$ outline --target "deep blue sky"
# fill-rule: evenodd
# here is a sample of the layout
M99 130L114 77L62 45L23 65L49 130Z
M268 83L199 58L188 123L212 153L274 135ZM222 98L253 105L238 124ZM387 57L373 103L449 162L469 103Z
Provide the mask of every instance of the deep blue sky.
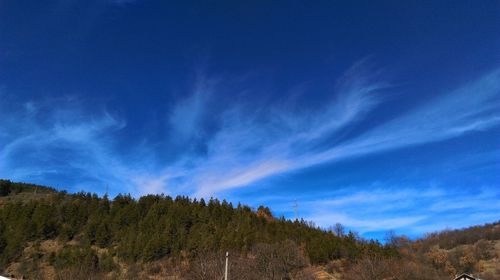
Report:
M278 215L294 218L293 205L297 199L299 216L326 228L339 222L367 237L381 238L388 229L415 237L430 231L496 221L500 216L500 1L222 1L84 0L34 1L0 0L0 178L50 185L71 191L85 190L104 194L107 185L111 194L123 192L137 196L148 193L185 194L198 197L214 196L255 206L266 203Z

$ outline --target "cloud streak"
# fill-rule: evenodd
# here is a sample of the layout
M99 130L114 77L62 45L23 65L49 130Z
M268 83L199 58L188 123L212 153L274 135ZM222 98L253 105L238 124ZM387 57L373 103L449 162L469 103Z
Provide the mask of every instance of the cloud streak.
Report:
M377 93L385 87L356 76L356 72L349 72L348 84L342 84L336 98L326 101L325 107L302 114L291 114L287 111L272 109L262 118L246 113L241 110L230 110L223 115L221 128L208 142L208 155L198 159L197 165L189 171L190 180L184 187L192 187L198 196L205 196L230 189L249 185L257 181L271 176L320 164L387 150L440 141L460 136L467 133L488 129L500 123L500 71L496 70L451 92L440 94L413 110L346 140L338 142L335 137L340 135L368 115L383 98Z
M416 184L404 186L396 186L386 182L352 186L318 194L301 197L299 205L299 217L313 221L322 228L327 228L337 223L341 224L364 235L371 234L381 239L386 231L393 230L416 236L432 231L443 230L450 227L458 228L481 223L490 222L498 218L496 214L500 211L500 192L494 187L485 187L477 188L472 192L450 187L445 188L438 185L428 185ZM274 210L278 212L293 215L290 211L292 202L296 196L283 196L266 198L259 202L274 205Z
M76 191L86 189L91 186L98 184L103 188L106 183L115 187L115 191L130 190L131 186L128 182L129 167L124 164L114 153L112 148L114 140L112 135L126 127L126 123L106 112L90 114L84 112L78 101L64 100L48 100L38 103L28 102L16 107L5 103L0 105L4 112L1 116L3 120L0 129L5 137L0 138L0 177L23 181L27 180L41 183L50 178L73 178L68 181L74 182L70 187ZM70 106L71 110L63 109ZM118 186L123 189L117 190Z
M421 107L399 118L393 120L369 131L343 145L331 149L320 154L316 157L317 161L334 157L352 156L425 143L439 141L459 136L471 132L485 130L500 123L500 70L496 70L479 79L459 88L453 92L438 96L434 99L429 101Z

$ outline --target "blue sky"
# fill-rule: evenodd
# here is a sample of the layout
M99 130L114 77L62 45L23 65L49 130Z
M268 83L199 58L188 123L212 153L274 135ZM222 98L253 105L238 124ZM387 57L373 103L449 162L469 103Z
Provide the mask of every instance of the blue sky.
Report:
M367 237L382 238L388 229L417 238L426 232L496 221L500 216L500 7L499 1L344 1L198 1L109 0L61 1L0 1L0 178L48 185L73 192L83 190L103 194L108 186L110 194L129 193L135 196L151 193L222 198L255 206L266 204L278 215L294 218L293 204L297 200L299 216L326 228L339 222Z

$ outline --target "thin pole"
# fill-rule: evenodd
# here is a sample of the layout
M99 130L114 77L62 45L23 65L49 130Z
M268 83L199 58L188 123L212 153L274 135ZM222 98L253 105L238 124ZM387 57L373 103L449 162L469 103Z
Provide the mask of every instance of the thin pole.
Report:
M224 280L228 280L228 258L229 254L230 253L226 252L225 268L225 273Z
M295 219L298 220L298 204L296 199L293 206L294 209Z

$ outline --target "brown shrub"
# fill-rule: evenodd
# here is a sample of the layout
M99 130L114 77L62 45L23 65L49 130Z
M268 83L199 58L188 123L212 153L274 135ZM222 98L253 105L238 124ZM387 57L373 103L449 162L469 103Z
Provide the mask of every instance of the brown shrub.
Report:
M350 267L345 274L345 280L361 280L384 279L394 279L417 280L427 280L448 279L447 276L430 266L426 266L423 264L401 259L374 257L367 257L359 260Z

